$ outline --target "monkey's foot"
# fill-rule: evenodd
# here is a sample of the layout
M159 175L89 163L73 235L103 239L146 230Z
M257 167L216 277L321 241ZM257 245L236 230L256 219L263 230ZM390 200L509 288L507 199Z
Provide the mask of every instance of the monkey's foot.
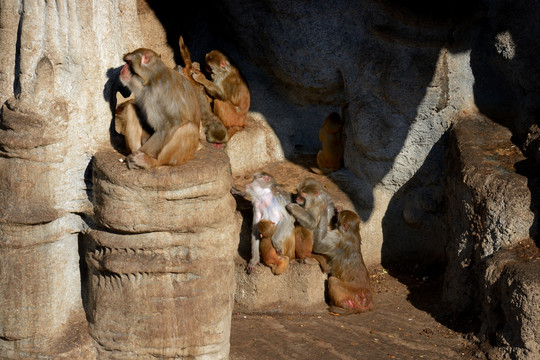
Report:
M149 156L143 152L137 151L127 157L127 164L129 169L147 169L151 167L151 165L148 160Z
M246 268L248 274L251 274L253 271L255 267L256 266L260 264L259 262L253 263L249 262Z

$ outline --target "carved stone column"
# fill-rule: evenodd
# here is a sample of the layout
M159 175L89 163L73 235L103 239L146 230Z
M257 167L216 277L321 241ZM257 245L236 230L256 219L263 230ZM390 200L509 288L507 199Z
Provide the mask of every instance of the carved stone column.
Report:
M95 215L100 229L90 231L90 245L87 257L89 268L89 313L90 333L97 343L99 359L132 358L171 358L228 359L230 324L235 286L233 257L238 246L240 221L236 211L236 203L230 192L232 181L228 156L223 152L208 146L195 153L194 159L180 166L158 168L145 171L130 170L118 160L123 156L113 151L96 153L94 168Z

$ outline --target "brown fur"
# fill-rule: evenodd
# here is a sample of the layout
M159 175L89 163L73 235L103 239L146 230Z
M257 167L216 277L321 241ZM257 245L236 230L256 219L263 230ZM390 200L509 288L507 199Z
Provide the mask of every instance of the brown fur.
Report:
M124 56L125 64L120 73L120 81L131 90L135 98L134 103L139 111L139 122L146 122L154 131L145 142L138 138L141 131L126 131L126 143L135 144L141 142L141 146L130 155L127 160L129 169L139 168L145 169L163 165L178 165L188 161L200 146L199 137L199 130L201 115L196 90L189 80L164 64L159 55L149 49L140 48ZM135 121L131 124L136 126Z
M343 104L341 108L341 116L336 112L330 113L325 119L319 133L319 138L323 147L318 153L316 157L318 168L312 168L312 171L319 174L328 174L341 168L343 163L344 144L343 131L344 110L348 104Z
M338 214L337 229L330 231L321 246L321 252L329 257L332 273L328 281L331 310L342 314L357 313L368 311L374 309L374 299L369 280L369 274L365 266L361 252L361 240L359 231L360 219L356 213L348 210L343 210Z
M289 263L290 257L286 256L278 255L272 244L271 240L276 228L276 226L272 221L268 220L261 220L257 225L258 230L261 238L260 247L260 251L264 264L270 267L274 275L279 275L283 273L287 267Z
M138 150L148 139L151 135L145 130L144 130L137 114L137 109L133 100L129 100L122 103L117 106L115 114L115 129L117 133L124 135L126 144L126 148L129 153L130 154Z
M295 217L297 222L303 227L313 232L313 251L317 252L318 245L326 235L329 225L334 213L333 201L325 191L323 187L319 182L312 178L305 178L297 187L296 203L291 203L287 205L287 210Z
M191 76L194 73L204 77L204 74L201 73L199 64L191 61L190 52L185 44L182 36L179 37L179 46L181 54L185 67L183 68L178 65L177 70L182 72L196 87L201 113L201 122L204 129L206 140L214 146L222 149L228 141L229 138L227 130L219 118L213 113L211 105L212 100L206 93L203 85L196 82Z
M213 104L213 111L222 122L227 129L230 137L235 133L246 125L246 120L250 105L250 93L247 85L236 67L231 64L229 60L224 54L217 50L213 50L206 55L205 60L207 69L211 74L212 82L205 78L203 74L193 73L193 79L204 86L208 94L214 99Z

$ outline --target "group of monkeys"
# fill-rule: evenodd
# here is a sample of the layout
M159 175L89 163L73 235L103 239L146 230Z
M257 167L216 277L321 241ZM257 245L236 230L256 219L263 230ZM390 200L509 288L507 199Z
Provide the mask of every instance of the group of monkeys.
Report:
M115 114L115 130L124 136L128 153L127 164L130 169L146 169L164 165L179 165L189 160L198 149L202 148L201 140L205 140L218 148L223 148L231 136L245 126L250 104L250 93L246 83L238 71L224 54L217 50L212 51L205 56L206 68L213 81L208 80L202 72L198 63L191 61L189 50L180 36L179 45L185 67L178 66L174 69L167 67L156 52L150 49L140 48L123 56L125 64L120 71L120 82L134 95L134 99L124 102L117 106Z
M250 107L250 92L246 82L238 70L221 51L213 50L205 56L205 67L212 80L208 80L201 71L200 64L191 60L190 52L180 36L179 47L185 66L173 69L166 66L159 55L150 49L140 48L123 56L125 63L120 72L120 82L134 95L134 99L124 102L117 106L115 114L115 130L124 136L128 153L127 164L130 169L146 169L163 165L179 165L190 159L195 152L202 147L201 142L205 140L216 147L222 149L233 135L246 126L248 112ZM318 168L312 169L319 174L327 174L340 168L343 161L343 147L344 141L342 133L345 103L341 109L341 116L335 112L328 115L324 121L319 133L322 148L317 155Z
M121 82L135 97L118 105L115 114L115 130L125 136L128 169L146 169L164 165L179 165L189 160L205 141L220 149L224 147L231 137L245 126L250 104L250 94L247 84L238 70L223 53L214 49L205 56L206 71L210 74L211 81L207 79L196 62L192 62L188 48L180 36L179 47L185 66L173 69L166 66L159 55L150 49L140 48L124 56L125 65L121 68L119 76ZM270 174L256 173L252 182L246 188L253 206L252 256L247 268L250 273L259 262L261 255L264 263L271 267L273 274L283 274L291 259L316 258L325 272L331 273L328 283L331 306L336 312L345 313L363 312L373 308L373 297L369 284L369 276L362 258L359 229L360 219L356 213L347 210L339 211L336 219L333 201L318 182L309 177L300 184L294 197L279 186ZM343 140L342 135L344 104L341 109L342 114L332 113L327 116L319 133L322 148L317 155L318 168L312 170L322 175L340 169L343 159Z
M307 178L299 184L295 195L289 193L280 186L270 174L263 172L254 174L253 181L246 186L246 191L251 199L253 210L253 224L251 238L251 258L248 264L248 273L261 261L269 266L275 275L283 274L290 260L295 258L301 261L309 257L316 259L320 264L323 271L330 274L328 281L328 289L330 300L330 311L342 314L370 311L374 306L373 296L369 281L369 275L364 263L361 251L361 240L359 229L361 220L355 212L348 210L341 210L336 212L333 201L320 183L312 178Z

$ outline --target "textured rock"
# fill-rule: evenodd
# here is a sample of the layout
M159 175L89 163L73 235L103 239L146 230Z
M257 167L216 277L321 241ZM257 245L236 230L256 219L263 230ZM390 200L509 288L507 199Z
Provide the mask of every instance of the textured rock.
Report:
M96 149L109 141L108 127L111 119L110 100L114 86L110 71L121 63L121 54L139 40L134 1L80 3L75 1L31 3L3 1L0 12L1 29L0 47L0 188L0 358L5 359L33 358L38 359L90 359L95 357L83 307L79 257L79 233L88 228L81 216L92 214L91 193L87 171L92 155ZM130 27L130 37L126 36L125 27ZM119 13L125 14L127 18L118 18Z
M89 231L89 245L86 259L89 267L88 284L88 310L91 336L96 340L99 357L103 359L129 358L148 359L159 357L171 358L228 359L231 314L233 305L234 283L234 253L238 246L239 222L235 209L236 204L230 192L232 181L228 157L224 152L208 145L195 153L193 159L182 165L173 167L161 167L143 171L129 170L125 163L118 161L124 157L115 151L101 151L96 154L94 165L95 218L100 228Z
M448 258L446 281L446 298L454 306L468 306L472 296L462 296L463 292L467 294L474 291L477 287L471 277L476 277L475 272L482 273L482 263L501 248L516 245L519 241L529 237L529 232L534 220L534 215L530 208L531 196L527 186L527 178L515 172L514 164L525 159L523 155L510 141L511 134L509 130L476 113L462 114L452 130L448 158L448 219L457 225L450 229L451 239L446 250Z
M263 115L259 113L250 112L247 119L247 126L241 131L235 134L227 144L226 151L230 159L231 165L231 169L233 176L252 173L269 163L284 160L284 154L280 144L279 140L272 129L265 120Z
M482 323L480 337L491 342L494 347L490 352L494 358L505 356L511 358L537 358L540 354L538 343L539 333L536 324L540 318L538 299L540 295L540 284L538 277L540 263L538 259L520 259L512 249L534 234L534 215L531 209L531 195L527 177L516 173L516 167L525 159L517 147L510 142L511 134L509 130L474 112L461 113L451 132L448 159L447 195L448 199L448 221L454 224L450 229L451 238L446 249L448 262L445 274L444 296L450 310L457 312L473 309L479 310Z
M328 276L322 272L319 265L316 261L309 261L306 265L292 260L285 272L280 275L274 275L269 267L263 265L257 266L251 274L247 274L245 262L236 264L235 272L237 287L235 295L235 311L246 313L313 313L325 311L327 307L325 300L325 284Z

